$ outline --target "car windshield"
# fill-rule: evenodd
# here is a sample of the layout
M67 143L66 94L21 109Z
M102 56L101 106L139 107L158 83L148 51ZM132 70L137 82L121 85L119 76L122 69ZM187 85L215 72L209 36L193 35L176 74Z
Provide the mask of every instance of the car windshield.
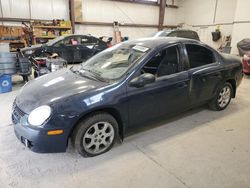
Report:
M149 48L138 45L130 45L126 43L122 43L114 46L103 51L91 58L87 61L81 64L79 71L82 72L86 71L98 76L103 79L110 80L115 80L121 78L133 64L144 56L149 50Z
M58 36L60 37L56 37L55 39L50 40L45 44L49 46L54 44L63 39L64 38L66 37L64 36Z

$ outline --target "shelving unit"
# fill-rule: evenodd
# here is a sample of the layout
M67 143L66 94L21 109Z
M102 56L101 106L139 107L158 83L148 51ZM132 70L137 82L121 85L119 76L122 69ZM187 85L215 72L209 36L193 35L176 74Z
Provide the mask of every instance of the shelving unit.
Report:
M23 37L23 34L22 27L14 26L0 26L0 43L8 43L9 45L9 49L11 52L15 52L18 48L22 48L26 46L26 42Z
M61 26L43 26L39 25L41 26L33 26L33 28L41 28L54 29L71 29L71 27Z
M71 24L69 21L59 21L57 25L52 25L56 23L53 22L49 23L48 22L44 23L35 23L31 24L31 25L33 32L33 44L45 43L46 42L51 39L53 39L59 36L70 34L72 33L72 29ZM49 24L51 25L48 25Z

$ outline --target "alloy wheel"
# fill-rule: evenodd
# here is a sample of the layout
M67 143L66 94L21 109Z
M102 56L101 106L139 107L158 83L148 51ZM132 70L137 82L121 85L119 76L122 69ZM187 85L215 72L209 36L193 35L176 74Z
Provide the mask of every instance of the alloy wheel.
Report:
M98 122L89 127L88 129L85 133L83 137L83 146L86 151L92 154L97 154L101 153L107 149L112 143L114 139L115 132L113 127L110 123L106 122Z
M222 88L219 94L218 101L218 105L222 108L223 108L230 102L231 96L231 88L228 86L226 86Z

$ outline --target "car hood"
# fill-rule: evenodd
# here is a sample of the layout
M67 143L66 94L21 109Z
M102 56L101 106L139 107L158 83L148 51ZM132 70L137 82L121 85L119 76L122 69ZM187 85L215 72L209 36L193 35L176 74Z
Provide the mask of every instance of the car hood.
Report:
M42 47L42 44L36 44L38 45L33 45L30 47L26 47L21 49L21 51L25 51L34 50L38 49Z
M21 90L19 94L16 98L16 105L24 112L28 114L34 109L42 105L49 105L52 103L58 102L59 100L63 100L68 97L79 94L82 94L94 89L102 87L108 85L108 83L104 82L97 81L80 76L67 69L63 69L58 71L42 76L34 80L28 82Z

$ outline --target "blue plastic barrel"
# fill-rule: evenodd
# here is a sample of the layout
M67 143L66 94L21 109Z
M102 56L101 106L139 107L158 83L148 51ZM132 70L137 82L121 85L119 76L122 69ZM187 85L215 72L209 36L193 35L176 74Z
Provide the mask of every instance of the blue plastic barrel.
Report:
M4 93L12 91L12 79L11 75L0 75L0 93Z

